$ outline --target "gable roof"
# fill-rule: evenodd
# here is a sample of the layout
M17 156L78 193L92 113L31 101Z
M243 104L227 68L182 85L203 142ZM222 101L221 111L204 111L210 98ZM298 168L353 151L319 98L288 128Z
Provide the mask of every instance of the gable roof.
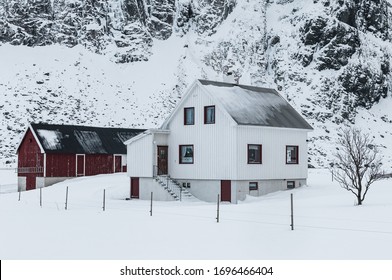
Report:
M212 98L219 102L226 111L238 125L247 125L288 128L305 129L311 130L313 129L301 115L274 89L265 88L220 82L204 80L199 80L200 85L209 92Z
M54 153L65 153L88 154L126 154L126 148L124 142L146 130L142 129L110 128L67 125L59 125L45 124L41 123L37 124L32 123L30 127L40 146L45 152Z

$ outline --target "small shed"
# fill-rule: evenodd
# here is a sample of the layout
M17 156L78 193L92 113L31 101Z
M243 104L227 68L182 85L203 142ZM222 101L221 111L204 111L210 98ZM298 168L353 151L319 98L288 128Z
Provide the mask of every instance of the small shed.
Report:
M51 185L69 178L127 171L126 146L122 143L144 131L143 129L114 128L109 128L67 125L57 125L40 123L38 124L32 123L26 131L17 149L18 159L18 189L23 191Z

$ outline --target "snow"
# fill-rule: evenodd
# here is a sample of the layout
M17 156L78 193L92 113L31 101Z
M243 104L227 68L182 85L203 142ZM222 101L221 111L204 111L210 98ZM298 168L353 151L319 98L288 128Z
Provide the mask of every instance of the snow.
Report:
M39 207L39 190L22 192L20 202L17 193L0 194L0 219L3 227L0 233L1 246L0 259L136 259L140 260L201 259L260 259L325 260L329 259L378 260L392 258L392 193L390 180L380 181L374 184L363 206L354 206L354 197L331 180L331 174L325 170L311 169L308 185L291 191L281 191L261 197L249 197L244 201L237 204L220 204L220 223L216 222L216 204L203 202L153 202L153 216L149 215L150 201L124 199L129 196L129 179L123 174L103 175L73 179L42 189L43 207ZM290 228L290 193L294 194L294 232ZM66 185L69 189L68 211L64 209ZM106 210L102 211L103 189L106 190Z
M104 147L102 142L97 132L93 131L86 131L80 130L82 131L74 131L74 134L83 151L86 153L92 153L103 154L107 153L107 151Z
M63 139L63 136L61 132L50 130L40 129L36 131L42 139L43 147L44 145L45 149L52 150L58 150L62 148L61 140Z

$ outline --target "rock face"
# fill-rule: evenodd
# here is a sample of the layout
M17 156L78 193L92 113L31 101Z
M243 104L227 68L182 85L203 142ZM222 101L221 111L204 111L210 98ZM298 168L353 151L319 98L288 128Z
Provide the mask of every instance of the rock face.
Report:
M0 42L8 42L14 45L40 46L58 43L72 47L79 44L94 52L106 54L109 48L114 45L118 50L112 53L116 62L125 63L146 60L151 55L150 50L153 38L164 40L168 39L172 34L174 29L186 33L191 23L195 24L197 32L201 34L211 35L215 32L218 25L225 19L235 6L235 0L190 0L186 1L166 0L115 0L111 1L103 0L35 0L31 1L17 0L2 0L0 4Z
M233 73L236 80L248 84L276 88L297 108L320 133L310 140L310 146L323 139L328 141L327 126L339 127L343 123L354 123L360 109L368 110L391 95L392 81L392 9L391 0L194 0L0 0L0 44L24 45L33 47L58 44L70 47L81 46L95 53L108 56L113 62L136 64L150 59L154 43L158 40L164 42L172 37L181 38L182 57L176 61L178 66L173 75L177 77L177 81L163 89L155 89L162 104L171 103L169 107L174 106L179 97L195 78L220 79L229 72ZM326 155L324 151L313 149L311 155ZM83 93L94 95L94 91L88 92L89 88L82 88ZM381 117L383 122L389 122L392 116ZM156 111L161 111L158 103L153 106Z

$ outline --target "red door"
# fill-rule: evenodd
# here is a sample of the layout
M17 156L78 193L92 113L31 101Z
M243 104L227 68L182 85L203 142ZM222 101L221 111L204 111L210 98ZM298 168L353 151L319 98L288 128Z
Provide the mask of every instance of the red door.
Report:
M32 175L27 175L26 178L26 190L32 190L36 188L36 176Z
M168 146L158 146L158 159L157 157L158 165L158 175L164 175L168 174Z
M76 169L77 171L76 176L84 176L85 174L85 155L76 155Z
M139 177L131 177L131 198L139 198Z
M226 201L231 202L231 181L229 180L221 180L221 201Z
M122 158L121 154L120 156L115 155L117 156L114 156L114 171L115 173L123 171L121 169L122 162Z

